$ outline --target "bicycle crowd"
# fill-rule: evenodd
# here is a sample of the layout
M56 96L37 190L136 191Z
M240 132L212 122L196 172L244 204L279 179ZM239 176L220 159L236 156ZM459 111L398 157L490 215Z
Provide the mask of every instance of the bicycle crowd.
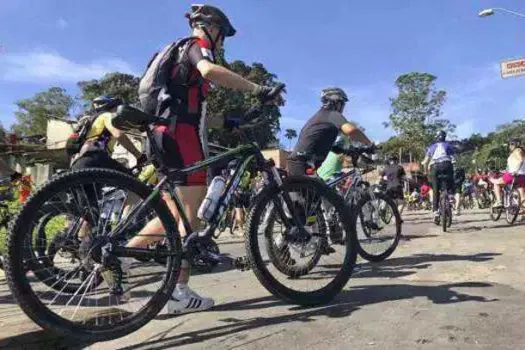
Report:
M462 208L489 208L493 218L507 210L516 221L525 193L525 158L519 140L509 140L510 153L507 172L477 170L475 175L454 168L455 156L445 132L440 131L422 163L426 175L410 182L396 155L390 155L379 173L380 183L370 184L364 175L375 170L374 160L379 149L357 125L347 120L343 113L349 98L341 88L331 87L322 90L319 109L302 128L296 145L288 157L286 169L278 169L273 161L264 159L257 145L250 141L250 135L260 122L246 110L241 120L225 118L222 126L245 134L247 141L238 147L211 158L208 153L206 130L205 101L209 89L215 84L251 94L258 99L253 108L260 110L267 104L281 104L285 85L263 86L255 84L215 63L215 54L236 31L227 16L218 8L207 5L194 5L186 16L192 35L169 45L152 58L140 82L139 95L142 109L127 105L117 97L101 96L92 101L93 109L78 124L66 147L71 158L71 169L55 176L23 200L24 205L10 220L7 244L6 276L10 289L23 311L40 326L63 335L101 339L116 338L137 330L152 319L166 306L167 313L180 314L210 309L215 303L212 298L201 296L188 287L192 268L205 272L226 261L241 269L251 269L267 290L284 301L304 305L327 303L340 292L350 278L358 255L371 262L383 261L394 252L402 235L402 210L432 210L435 221L446 229L452 221L452 207L458 216ZM223 255L214 239L227 229L246 240L246 257L229 258ZM137 159L137 167L130 170L111 157L117 141ZM129 130L140 131L147 136L146 150L139 150L126 135ZM14 182L21 176L1 162L2 169Z

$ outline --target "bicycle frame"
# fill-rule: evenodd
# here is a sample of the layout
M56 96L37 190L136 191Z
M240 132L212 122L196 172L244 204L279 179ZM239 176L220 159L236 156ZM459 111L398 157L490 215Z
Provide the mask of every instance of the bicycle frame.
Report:
M150 142L152 149L153 156L152 160L159 172L164 174L149 196L138 206L132 209L124 222L120 222L111 234L109 238L115 238L122 234L125 228L154 200L158 200L162 190L166 188L174 201L186 232L191 233L184 238L183 247L187 247L190 242L197 237L211 238L214 231L218 226L222 215L233 199L233 194L239 186L241 178L249 163L255 160L256 164L263 172L263 176L266 184L276 183L278 187L282 185L282 180L272 160L266 161L260 150L255 143L246 144L218 155L197 162L185 168L170 170L163 164L159 150L154 142ZM243 161L239 163L232 178L220 199L217 207L203 232L193 231L183 205L176 192L176 186L170 180L181 175L186 175L209 167L216 164L225 164L236 158L242 158ZM152 251L148 249L133 248L114 246L112 252L117 256L125 256L139 258L152 255ZM291 199L289 193L283 192L283 198L288 207L293 211ZM284 210L279 202L275 204L281 217L285 217ZM292 215L292 219L297 227L303 228L296 215ZM151 131L147 129L147 136L151 140L153 135ZM171 219L175 224L176 220L170 212Z
M326 183L329 187L333 187L342 181L348 178L348 177L352 177L352 183L350 187L346 190L343 196L344 200L348 200L350 194L358 188L363 182L362 175L363 175L373 170L371 169L366 169L363 171L356 167L347 172L342 174L334 179L327 181Z

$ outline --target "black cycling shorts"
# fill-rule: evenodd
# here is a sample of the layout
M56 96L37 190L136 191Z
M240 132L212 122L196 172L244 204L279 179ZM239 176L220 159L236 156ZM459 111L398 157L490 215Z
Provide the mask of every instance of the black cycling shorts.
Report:
M72 170L78 170L88 168L104 168L111 169L129 174L131 174L130 170L126 168L123 164L112 158L107 151L93 151L91 152L87 152L79 158L75 160L71 167Z
M393 187L387 188L386 193L390 198L394 199L398 199L403 200L404 198L403 188L400 186L396 186L398 187Z
M237 208L248 208L250 203L250 195L247 193L236 193L234 196L234 207Z
M171 169L182 169L204 159L204 152L199 130L198 126L185 123L177 123L174 129L166 126L157 126L154 131L154 141L161 154L160 155L165 166ZM206 186L207 182L207 170L201 170L187 175L181 175L172 180L176 183L183 186ZM151 157L152 150L148 145L148 152Z

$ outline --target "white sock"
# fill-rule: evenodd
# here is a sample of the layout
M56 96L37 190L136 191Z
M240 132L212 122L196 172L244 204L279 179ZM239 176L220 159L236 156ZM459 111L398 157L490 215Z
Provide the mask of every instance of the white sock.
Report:
M177 283L175 289L178 293L182 293L187 291L188 289L188 288L187 284L183 283Z

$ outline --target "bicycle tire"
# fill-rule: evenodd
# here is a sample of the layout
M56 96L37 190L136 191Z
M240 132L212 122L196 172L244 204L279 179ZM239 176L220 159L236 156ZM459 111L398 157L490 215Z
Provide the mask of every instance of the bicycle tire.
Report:
M508 202L513 202L517 201L517 205L513 204L509 204L505 210L506 215L505 216L506 220L509 225L513 225L515 222L518 216L521 209L520 206L521 202L521 198L519 192L515 189L513 189L509 195L508 194L509 198ZM515 201L514 198L518 198Z
M160 195L152 197L151 207L159 218L167 232L172 232L165 237L177 251L169 259L169 267L163 279L163 283L147 304L142 306L135 316L131 317L126 323L119 323L107 326L80 324L67 320L48 309L36 295L30 286L24 268L24 244L26 240L25 233L31 231L31 218L45 201L70 183L78 185L93 183L93 179L104 179L105 183L115 185L124 186L142 198L146 198L152 194L152 189L132 176L113 170L98 168L94 168L64 173L55 177L45 184L32 194L10 226L7 244L6 278L10 289L19 306L29 318L43 328L56 334L77 339L86 339L99 341L118 338L133 332L145 325L160 312L168 300L175 286L179 271L176 267L180 266L182 247L176 224Z
M447 216L449 214L448 211L447 203L448 199L448 192L449 191L445 190L441 192L440 197L441 195L440 202L440 207L441 219L440 217L442 229L443 232L447 232L448 225L448 221Z
M495 222L499 220L502 214L502 212L501 208L495 208L494 206L495 200L495 196L492 191L491 191L488 196L490 201L490 203L488 206L490 219Z
M289 254L288 250L289 248L286 244L281 247L277 247L272 237L274 224L276 223L276 210L273 206L272 212L267 215L269 215L265 224L264 236L266 240L269 258L277 270L291 278L298 278L307 274L317 265L321 257L321 252L317 249L306 266L298 267L288 263L290 261L284 261L280 256ZM322 219L324 223L324 218L322 218Z
M374 193L374 197L384 201L390 209L392 214L387 222L383 221L388 225L394 217L396 221L396 232L391 245L386 250L379 254L371 254L364 248L359 239L357 240L358 246L358 254L364 259L370 262L379 262L384 260L390 256L394 252L398 245L402 234L401 216L395 202L389 197L382 193ZM361 222L363 222L362 211L363 206L370 200L373 200L373 197L367 196L363 196L357 203L353 209L361 215Z
M245 242L248 260L254 273L261 284L271 293L284 301L305 306L312 306L327 303L339 294L350 278L357 258L357 251L356 218L344 201L335 191L319 180L303 176L293 177L285 178L282 186L270 186L262 190L256 198L247 221ZM345 249L345 256L341 268L329 284L315 291L299 291L289 288L278 281L269 271L261 254L259 239L259 225L261 221L261 215L266 206L274 197L278 197L280 192L294 186L301 186L313 188L334 204L340 215L340 220L347 233L345 237L346 242Z

